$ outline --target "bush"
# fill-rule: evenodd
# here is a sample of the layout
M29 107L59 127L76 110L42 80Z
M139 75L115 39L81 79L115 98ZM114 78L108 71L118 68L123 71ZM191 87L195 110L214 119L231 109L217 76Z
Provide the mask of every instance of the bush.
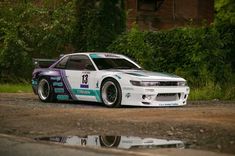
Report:
M166 31L156 32L141 32L135 27L127 33L121 36L108 47L108 50L128 55L138 61L145 69L156 71L174 73L183 77L188 80L189 85L193 88L205 88L209 90L216 88L217 91L223 86L231 83L232 77L231 62L227 62L227 56L229 49L225 48L226 42L222 37L215 27L191 28L180 28Z
M151 45L145 42L145 33L142 32L138 30L139 29L135 26L136 27L132 28L128 34L125 34L121 36L116 40L108 47L108 51L117 52L117 53L121 53L135 59L141 65L146 68L150 67L147 65L152 62L148 59L152 56L149 56L153 53L153 49Z
M88 1L86 0L77 0L76 3L77 9L77 14L76 18L77 20L75 36L74 41L75 46L78 51L106 51L106 47L110 44L116 39L118 35L125 31L126 25L126 21L124 7L124 0L99 0L101 1L93 0Z
M32 62L32 57L41 57L50 58L57 57L64 49L66 45L70 44L73 36L74 24L75 23L74 8L73 10L74 5L71 1L65 5L62 5L54 10L49 10L51 9L37 7L30 3L13 3L8 6L1 6L0 11L0 32L1 36L0 41L0 81L5 82L21 82L25 79L30 79L33 67Z

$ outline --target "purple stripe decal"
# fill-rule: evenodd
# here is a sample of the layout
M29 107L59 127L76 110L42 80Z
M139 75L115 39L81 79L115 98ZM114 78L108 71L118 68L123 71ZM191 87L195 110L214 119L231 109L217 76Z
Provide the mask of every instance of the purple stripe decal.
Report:
M66 88L67 88L68 91L73 100L78 100L76 96L72 93L72 90L70 85L67 79L65 72L66 71L61 69L60 72L62 78Z

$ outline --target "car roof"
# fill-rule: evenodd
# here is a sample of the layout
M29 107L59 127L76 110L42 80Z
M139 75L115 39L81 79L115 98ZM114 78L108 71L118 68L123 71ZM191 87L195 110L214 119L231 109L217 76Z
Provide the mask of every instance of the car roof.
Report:
M81 52L77 53L74 53L63 55L66 56L79 55L77 54L81 55L94 56L105 57L115 57L116 56L122 58L126 58L124 55L120 54L113 53L109 52Z

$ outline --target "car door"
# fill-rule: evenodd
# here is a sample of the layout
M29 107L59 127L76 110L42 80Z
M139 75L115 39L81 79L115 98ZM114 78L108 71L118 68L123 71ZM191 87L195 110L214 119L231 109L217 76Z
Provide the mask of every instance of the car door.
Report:
M87 55L82 54L78 54L76 55L71 55L67 63L65 74L70 85L72 92L76 97L78 100L87 101L99 101L99 91L95 90L96 86L95 81L96 83L96 79L95 78L97 73L90 59Z

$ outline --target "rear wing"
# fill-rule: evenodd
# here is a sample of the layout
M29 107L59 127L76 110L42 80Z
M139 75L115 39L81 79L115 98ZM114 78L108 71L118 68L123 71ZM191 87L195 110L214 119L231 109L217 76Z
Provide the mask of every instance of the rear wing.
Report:
M33 63L36 69L37 68L47 68L51 66L51 65L57 61L57 59L43 59L35 58L33 59Z

